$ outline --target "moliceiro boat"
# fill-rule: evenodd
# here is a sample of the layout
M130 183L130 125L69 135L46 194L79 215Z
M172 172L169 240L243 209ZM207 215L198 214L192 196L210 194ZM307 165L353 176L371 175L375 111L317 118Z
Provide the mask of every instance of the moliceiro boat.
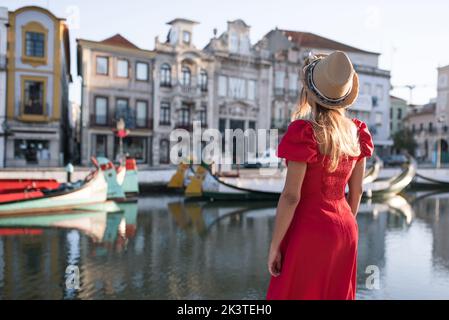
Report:
M64 185L59 188L50 190L35 190L29 192L23 189L19 194L21 196L14 199L13 193L9 193L9 199L0 200L0 217L8 216L68 211L80 207L85 207L93 204L104 203L107 199L108 186L103 172L94 159L93 161L97 168L93 171L81 182L70 185Z
M203 198L211 200L274 200L278 199L282 191L285 178L275 177L256 177L249 179L238 178L234 179L220 178L214 175L207 169L202 166L202 169L198 168L195 176L191 178L191 182L186 189L185 196L191 199L198 199ZM412 158L401 173L385 181L379 182L371 182L364 185L364 198L386 198L398 194L409 185L416 173L416 163ZM369 175L378 175L379 169L368 170Z

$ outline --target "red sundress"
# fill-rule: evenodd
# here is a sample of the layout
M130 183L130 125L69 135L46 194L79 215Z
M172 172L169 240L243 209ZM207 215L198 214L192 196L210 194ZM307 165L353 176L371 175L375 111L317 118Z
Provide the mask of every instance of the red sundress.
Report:
M278 148L278 156L287 160L301 162L307 162L307 168L301 190L301 197L290 226L281 243L280 249L282 257L281 275L271 278L267 294L267 300L347 300L355 299L356 287L356 273L358 230L358 226L345 197L345 189L356 162L364 157L370 157L374 149L372 138L365 123L357 119L352 119L358 129L361 152L359 157L342 158L336 171L331 173L324 169L329 158L320 154L311 123L304 120L298 120L291 123Z

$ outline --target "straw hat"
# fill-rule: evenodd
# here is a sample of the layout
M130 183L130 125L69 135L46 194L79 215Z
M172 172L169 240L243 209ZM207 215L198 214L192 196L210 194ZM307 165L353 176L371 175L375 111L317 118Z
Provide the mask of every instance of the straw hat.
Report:
M307 94L308 98L328 109L338 109L348 107L354 103L358 95L359 85L358 77L348 56L344 52L336 51L328 55L310 56L302 73L302 77L303 86Z

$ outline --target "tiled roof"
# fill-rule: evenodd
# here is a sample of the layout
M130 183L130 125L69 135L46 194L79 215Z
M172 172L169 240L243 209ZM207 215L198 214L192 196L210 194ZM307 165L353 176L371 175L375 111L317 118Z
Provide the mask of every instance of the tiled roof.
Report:
M117 34L100 42L101 43L110 45L123 47L135 49L139 49L138 47L125 38L119 34Z
M312 33L306 32L302 32L287 30L281 30L285 36L291 39L291 41L301 47L322 49L339 50L347 52L355 52L362 53L375 54L379 55L379 53L372 52L353 47L330 39Z

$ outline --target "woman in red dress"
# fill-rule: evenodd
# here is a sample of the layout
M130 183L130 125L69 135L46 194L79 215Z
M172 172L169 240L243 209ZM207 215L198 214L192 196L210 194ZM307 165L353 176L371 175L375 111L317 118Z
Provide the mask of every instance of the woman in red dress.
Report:
M267 299L307 299L318 300L327 299L338 300L355 299L358 231L356 216L363 191L362 187L366 158L371 156L374 148L371 136L365 123L356 119L350 119L345 116L345 109L354 102L358 94L358 77L349 58L345 53L337 51L329 55L311 56L307 61L302 73L303 88L296 118L302 118L291 123L278 148L278 157L286 159L288 166L285 186L279 201L268 261L268 268L272 275L267 294ZM345 189L348 184L348 193L345 197Z

